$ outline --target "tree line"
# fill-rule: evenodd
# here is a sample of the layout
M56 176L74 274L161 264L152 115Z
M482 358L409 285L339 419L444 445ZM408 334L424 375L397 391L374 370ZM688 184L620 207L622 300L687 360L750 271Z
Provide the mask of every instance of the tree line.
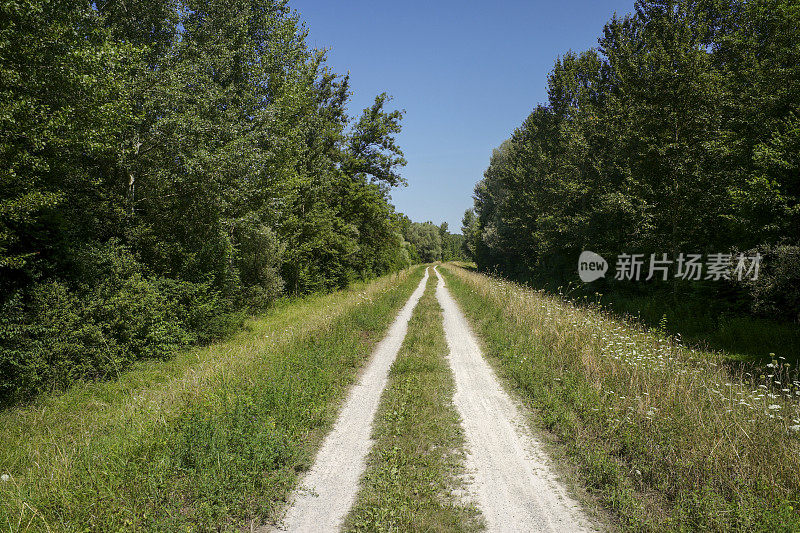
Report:
M465 260L469 257L464 253L463 242L463 235L449 233L449 224L445 222L438 226L429 220L423 223L413 222L404 215L401 215L401 229L408 255L412 263L427 263L439 261L452 261Z
M671 280L664 289L679 298L689 295L726 301L729 309L800 321L800 4L792 0L638 0L633 13L607 22L595 48L580 53L570 52L557 59L548 79L548 103L538 105L511 137L494 151L488 168L475 189L475 206L464 215L465 249L481 267L510 275L559 282L577 281L577 259L582 250L592 250L612 261L619 253L666 254L674 258L681 253L759 253L763 258L759 280L724 283ZM606 278L593 287L618 290L622 284ZM647 291L655 289L653 283L639 285Z
M411 259L402 235L401 218L390 203L389 190L404 183L398 171L406 162L396 140L403 112L387 109L389 98L383 93L359 117L348 117L349 82L326 67L324 52L308 48L306 29L284 0L194 0L84 1L8 0L0 8L0 334L0 403L79 380L114 375L137 359L168 357L178 346L209 340L239 326L245 313L261 309L281 295L332 289L409 265Z

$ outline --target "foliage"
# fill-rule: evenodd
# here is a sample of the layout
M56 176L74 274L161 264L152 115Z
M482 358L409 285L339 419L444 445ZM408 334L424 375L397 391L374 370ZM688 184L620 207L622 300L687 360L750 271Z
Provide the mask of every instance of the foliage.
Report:
M28 392L77 379L110 375L137 358L162 357L187 342L205 341L237 322L227 320L235 310L261 310L283 294L327 290L406 266L410 262L399 236L399 219L388 199L391 188L404 183L398 169L406 163L394 138L401 128L402 112L384 109L389 97L381 93L359 119L351 120L345 112L350 93L348 79L329 72L322 52L307 48L305 28L283 0L241 2L146 0L131 6L117 1L63 2L21 0L2 3L0 21L0 304L3 308L2 384L8 394L19 376L7 373L24 367ZM101 264L104 256L86 250L114 249L127 270L114 278Z
M694 2L687 0L638 0L633 14L607 22L596 48L581 53L569 52L557 60L548 80L549 102L536 108L508 140L495 150L483 179L475 188L475 215L465 214L466 247L480 268L563 283L574 278L578 254L587 248L608 258L624 252L646 254L713 253L798 246L800 242L800 161L797 157L800 82L800 8L790 0ZM781 299L779 292L798 293L797 279L778 264L764 267L783 280L738 287L672 281L669 288L676 301L689 295L701 300L724 299L732 308L742 304L753 313L797 320L797 301ZM620 290L610 282L601 288ZM784 261L775 254L766 261Z
M26 292L16 291L3 305L0 321L0 401L11 401L21 399L41 391L63 388L78 380L116 377L136 360L168 358L177 348L196 342L206 342L229 333L242 325L242 315L227 311L219 292L206 285L164 278L148 278L141 275L140 267L125 248L111 241L100 248L87 250L82 272L95 283L75 287L53 280L34 283Z
M408 242L412 259L416 262L428 263L438 261L446 261L459 260L465 258L463 251L463 236L456 234L450 234L447 222L443 222L439 227L429 221L422 223L412 222L404 216L401 223L404 239Z
M783 245L757 250L764 258L765 265L757 280L746 280L745 284L753 298L752 306L756 312L769 316L776 316L800 323L800 247Z

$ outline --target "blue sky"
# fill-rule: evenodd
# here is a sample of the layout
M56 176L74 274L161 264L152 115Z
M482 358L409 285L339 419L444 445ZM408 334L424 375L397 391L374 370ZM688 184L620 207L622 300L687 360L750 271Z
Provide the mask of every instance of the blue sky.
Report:
M398 140L409 164L401 171L409 186L394 191L392 197L397 209L417 221L448 222L451 232L459 232L463 211L472 205L472 190L488 165L491 151L512 133L538 103L547 101L546 77L557 57L569 50L581 51L596 45L604 24L616 11L620 16L633 10L634 0L465 1L289 0L310 31L309 44L316 48L329 48L328 63L338 73L350 72L353 93L349 114L356 115L382 91L394 96L393 106L407 111Z

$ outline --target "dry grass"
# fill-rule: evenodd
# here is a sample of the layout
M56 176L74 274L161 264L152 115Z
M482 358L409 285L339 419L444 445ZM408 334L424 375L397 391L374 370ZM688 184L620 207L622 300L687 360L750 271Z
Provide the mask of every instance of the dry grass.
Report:
M542 425L557 436L562 448L579 470L582 483L617 515L623 528L638 530L797 531L800 527L796 503L800 497L800 413L797 400L800 390L795 372L781 360L774 361L770 374L755 376L734 373L723 364L724 355L699 352L683 347L676 339L622 322L594 308L578 308L548 294L448 265L448 282L481 336L499 369L537 409Z

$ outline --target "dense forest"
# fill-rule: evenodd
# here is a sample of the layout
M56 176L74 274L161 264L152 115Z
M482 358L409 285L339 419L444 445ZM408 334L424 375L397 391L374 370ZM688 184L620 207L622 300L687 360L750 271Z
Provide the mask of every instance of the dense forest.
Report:
M606 257L613 273L590 286L590 290L659 293L659 301L699 301L704 309L718 304L721 311L800 321L800 5L794 0L639 0L632 14L611 19L604 27L596 48L559 57L547 80L549 102L537 106L512 136L493 152L489 166L475 190L475 206L464 215L465 248L481 268L555 287L577 281L578 254L587 249ZM706 280L658 279L637 283L614 280L614 260L623 253L676 259L682 253L747 255L762 257L758 279Z
M405 183L397 170L406 163L396 141L403 113L387 109L389 98L383 93L359 117L348 117L349 79L329 71L322 51L310 49L299 17L281 0L175 2L168 0L69 2L14 0L2 3L0 44L0 399L9 401L80 379L113 376L137 359L168 357L178 346L207 341L240 327L244 314L262 309L281 295L327 290L406 266L422 257L403 237L404 220L390 203L390 189Z

